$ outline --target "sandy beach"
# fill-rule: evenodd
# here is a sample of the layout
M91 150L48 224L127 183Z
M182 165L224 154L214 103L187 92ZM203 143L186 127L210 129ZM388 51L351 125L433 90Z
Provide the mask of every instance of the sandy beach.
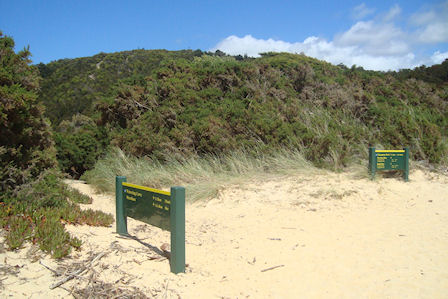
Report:
M30 245L16 252L9 252L0 246L0 297L52 298L78 296L101 286L107 294L107 287L126 290L138 297L137 290L149 297L162 298L448 298L448 175L424 170L412 170L408 184L398 177L390 178L380 177L373 181L349 172L335 173L321 171L278 178L252 180L249 184L222 189L216 198L206 201L186 204L186 250L187 272L177 275L170 273L169 262L160 249L161 245L168 242L170 233L129 218L128 229L133 238L125 238L115 234L115 223L110 227L66 226L68 231L84 242L81 250L60 261L53 260ZM96 194L92 187L80 181L66 180L68 184L93 198L93 204L82 206L115 214L115 199L113 194ZM74 271L84 265L88 265L85 271L58 287L50 289L51 285L63 279L64 275L57 276L49 268L58 273Z

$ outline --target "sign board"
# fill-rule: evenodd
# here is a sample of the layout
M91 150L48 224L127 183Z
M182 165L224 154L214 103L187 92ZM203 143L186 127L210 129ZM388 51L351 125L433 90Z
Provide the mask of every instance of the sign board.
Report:
M376 171L396 170L403 171L403 177L407 182L409 179L409 151L407 147L402 150L377 150L371 146L369 149L369 170L372 179L374 178Z
M127 216L137 220L139 220L148 224L153 225L165 230L170 230L170 204L171 196L170 192L150 188L124 182L122 183L123 189L123 197L125 200L126 210Z
M377 163L376 164L376 169L379 170L404 170L405 168L405 150L376 150L375 153Z
M126 182L126 177L120 176L116 176L116 226L117 232L121 235L129 235L127 229L127 216L135 219L171 232L171 245L170 264L171 272L176 273L185 272L185 188L181 187L172 187L170 192L155 189Z

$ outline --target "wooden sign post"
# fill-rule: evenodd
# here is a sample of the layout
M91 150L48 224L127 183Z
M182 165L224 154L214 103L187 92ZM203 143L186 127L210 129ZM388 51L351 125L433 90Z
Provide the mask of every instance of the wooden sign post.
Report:
M171 247L170 264L171 272L177 274L185 271L185 187L171 187L170 192L155 189L126 182L126 177L120 176L116 176L116 229L118 234L123 235L128 235L127 228L127 217L131 217L135 219L171 232Z

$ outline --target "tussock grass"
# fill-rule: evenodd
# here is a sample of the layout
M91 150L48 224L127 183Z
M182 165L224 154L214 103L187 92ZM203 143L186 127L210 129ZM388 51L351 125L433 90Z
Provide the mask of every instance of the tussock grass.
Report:
M86 173L83 177L87 182L95 186L99 191L115 192L115 175L121 175L126 176L128 182L167 190L171 186L183 186L187 188L187 199L192 201L215 197L221 189L228 186L242 184L253 178L268 177L298 173L308 173L320 171L304 158L300 150L281 148L269 154L264 153L257 149L253 150L240 150L220 156L214 155L208 155L204 157L194 157L161 162L147 158L138 158L126 155L120 149L115 148L103 159L98 161L94 169Z

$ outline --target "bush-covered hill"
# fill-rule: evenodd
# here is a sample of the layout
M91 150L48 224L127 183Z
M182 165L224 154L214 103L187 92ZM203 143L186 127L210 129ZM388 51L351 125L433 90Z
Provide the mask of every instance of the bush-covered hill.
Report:
M54 124L58 124L63 120L69 120L72 115L79 113L92 114L93 103L102 98L115 96L114 88L120 80L133 84L140 82L166 59L193 59L193 57L202 55L202 51L193 51L189 50L172 52L164 50L135 50L108 54L102 53L89 57L70 59L64 59L46 64L38 64L37 66L43 79L41 83L40 98L47 108L46 114Z
M448 109L448 89L413 79L400 80L390 74L336 66L303 56L290 54L267 54L256 60L238 61L231 57L219 57L203 56L190 61L179 59L164 63L141 84L122 86L114 100L98 103L97 108L101 113L100 123L112 127L112 143L136 156L153 155L161 158L165 155L183 155L227 152L242 147L250 147L261 142L268 148L279 146L301 147L308 159L318 164L344 165L354 156L359 156L371 144L394 148L410 145L414 159L423 159L438 163L447 155Z
M67 118L56 130L59 161L69 173L78 174L91 167L92 151L98 157L110 143L135 156L150 156L160 159L209 153L224 153L240 148L263 147L267 152L280 146L300 148L308 159L317 165L337 167L345 165L354 157L364 157L369 144L391 148L410 146L413 158L437 163L446 162L448 150L447 140L448 124L448 83L445 77L447 61L440 65L388 73L369 71L356 67L337 66L301 55L267 53L256 59L226 56L221 53L204 53L200 51L155 51L137 50L69 60L62 60L39 66L43 78L40 98L48 108L48 115L55 125ZM77 120L69 118L80 112L95 120L88 125L75 125ZM85 157L86 161L78 159L74 161L74 156Z
M427 82L434 83L441 85L448 83L448 58L443 63L434 65L429 67L423 66L418 67L412 70L406 69L402 70L395 75L401 79L406 79L413 78Z
M6 232L6 241L10 249L20 248L26 240L39 244L40 248L58 258L67 255L73 247L77 248L82 244L64 230L63 223L85 223L93 225L109 225L112 220L111 216L79 209L76 202L89 202L86 198L67 189L61 182L61 174L53 169L57 166L76 177L92 167L112 145L135 157L150 157L159 161L149 160L156 168L166 160L177 168L177 161L194 161L187 158L205 155L218 166L227 156L256 161L256 155L275 161L277 152L287 153L289 147L294 149L285 161L301 160L299 164L311 162L319 166L338 168L346 165L356 158L366 158L368 145L389 148L411 147L412 158L448 165L448 102L447 61L440 65L388 73L368 71L355 67L336 66L301 55L267 53L256 59L226 56L222 52L208 53L189 51L139 50L108 54L101 53L92 57L62 60L32 67L28 49L15 53L13 39L0 33L0 225ZM217 169L236 166L235 158ZM253 169L262 171L268 165L263 162ZM51 127L44 116L44 111L53 123Z

